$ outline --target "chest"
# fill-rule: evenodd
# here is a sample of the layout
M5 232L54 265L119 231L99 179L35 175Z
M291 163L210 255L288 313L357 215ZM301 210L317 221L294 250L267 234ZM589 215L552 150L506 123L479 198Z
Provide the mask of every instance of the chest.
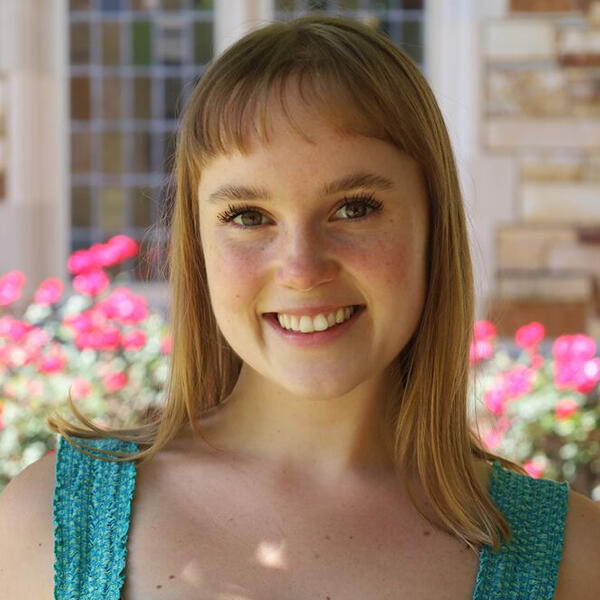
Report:
M303 489L279 495L266 490L258 483L204 474L202 486L189 479L187 485L181 485L182 479L162 480L159 473L139 470L132 510L125 578L122 600L311 600L406 599L471 600L478 569L478 557L458 540L429 524L416 510L392 501L389 494L375 494L349 498L316 498Z

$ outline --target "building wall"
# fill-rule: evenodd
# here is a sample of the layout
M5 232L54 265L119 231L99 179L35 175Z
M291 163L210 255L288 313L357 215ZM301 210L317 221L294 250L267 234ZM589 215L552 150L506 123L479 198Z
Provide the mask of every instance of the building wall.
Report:
M29 297L42 279L55 275L67 282L66 259L70 251L70 170L68 72L69 61L67 36L68 10L67 0L0 0L0 70L8 75L7 108L8 112L7 196L0 204L0 273L13 269L23 270L29 279L24 297ZM487 315L487 299L495 293L496 259L495 237L498 224L515 218L518 168L511 153L490 152L481 142L481 126L483 65L482 60L482 24L486 19L503 17L508 11L508 1L447 0L425 4L425 58L424 71L434 90L449 129L457 160L468 218L477 290L477 318ZM272 20L275 3L271 0L248 1L226 0L218 3L215 12L215 54L249 29ZM129 282L128 287L147 296L152 304L165 306L167 294L164 284Z

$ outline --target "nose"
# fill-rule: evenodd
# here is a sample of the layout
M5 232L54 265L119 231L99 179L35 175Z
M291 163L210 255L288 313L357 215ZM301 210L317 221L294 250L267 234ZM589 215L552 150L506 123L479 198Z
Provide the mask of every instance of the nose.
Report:
M296 235L289 235L282 242L281 257L276 273L276 283L284 287L288 287L303 291L307 291L320 285L334 280L339 269L337 261L331 257L330 253L323 242L316 236L307 235L301 232Z

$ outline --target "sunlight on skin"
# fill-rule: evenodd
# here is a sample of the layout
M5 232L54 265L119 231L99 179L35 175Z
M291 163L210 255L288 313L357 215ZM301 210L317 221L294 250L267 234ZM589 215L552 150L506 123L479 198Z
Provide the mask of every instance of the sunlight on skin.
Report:
M256 559L262 566L281 569L287 568L287 563L285 559L285 541L277 542L262 541L258 546L256 552Z

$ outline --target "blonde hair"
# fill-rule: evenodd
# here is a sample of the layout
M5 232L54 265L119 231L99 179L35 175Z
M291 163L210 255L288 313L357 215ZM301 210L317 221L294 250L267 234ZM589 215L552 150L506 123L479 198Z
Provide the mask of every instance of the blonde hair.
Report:
M386 413L394 436L395 459L403 471L416 470L426 496L446 529L476 551L476 545L487 544L498 550L502 538L510 542L510 526L477 479L473 459L498 460L506 467L525 474L521 466L485 450L478 433L468 423L469 354L474 322L474 284L463 203L450 140L436 100L423 75L405 53L367 25L339 17L310 15L256 29L236 42L212 62L193 91L182 114L174 161L174 201L171 213L164 217L170 232L168 259L173 343L165 405L146 423L130 429L100 429L78 412L69 397L69 405L85 429L56 416L48 418L48 426L90 457L69 435L85 438L116 438L148 447L132 454L105 451L110 460L149 460L176 436L187 420L199 435L195 422L199 415L219 405L234 388L242 364L220 332L210 304L204 259L200 239L197 191L202 169L212 158L237 150L246 155L253 132L268 140L266 103L274 90L291 125L304 137L285 104L284 84L293 78L297 80L302 99L343 133L368 135L386 140L417 161L426 181L430 217L427 268L428 291L420 321L413 335L392 366L396 381Z

